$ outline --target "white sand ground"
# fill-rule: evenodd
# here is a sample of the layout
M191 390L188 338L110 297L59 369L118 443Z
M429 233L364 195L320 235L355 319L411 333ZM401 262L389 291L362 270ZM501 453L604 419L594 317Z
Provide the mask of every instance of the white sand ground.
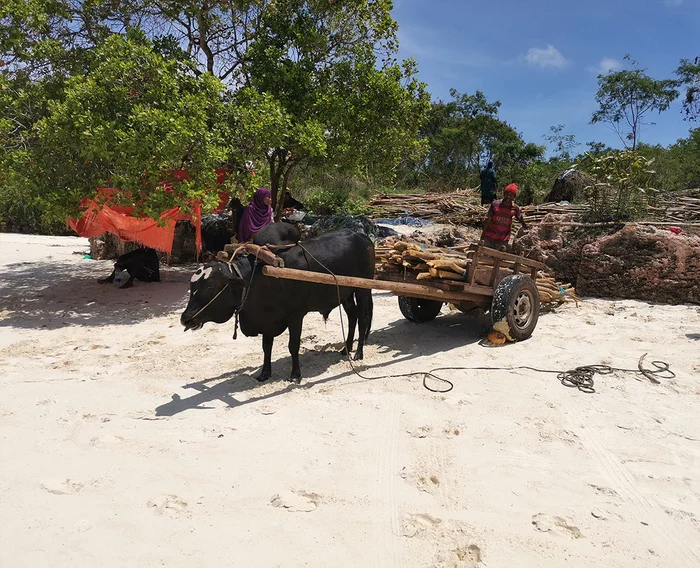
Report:
M657 386L629 375L597 377L593 396L562 386L555 377L524 370L451 372L455 390L441 396L424 390L418 377L367 381L357 378L330 346L340 341L337 310L326 325L318 314L307 317L304 330L301 387L283 382L291 369L284 336L274 345L274 381L260 386L251 378L261 362L260 338L231 339L232 323L183 334L178 319L188 296L188 270L166 269L162 284L141 284L128 291L94 282L109 272L112 264L81 259L87 240L0 234L0 567L42 567L427 567L539 567L700 566L700 309L696 306L655 306L639 302L593 300L543 315L531 340L497 349L480 346L481 321L445 310L433 323L418 325L403 320L391 295L375 293L375 319L364 367L368 375L423 370L446 365L533 365L557 369L597 363L633 368L642 353L670 362L678 377Z

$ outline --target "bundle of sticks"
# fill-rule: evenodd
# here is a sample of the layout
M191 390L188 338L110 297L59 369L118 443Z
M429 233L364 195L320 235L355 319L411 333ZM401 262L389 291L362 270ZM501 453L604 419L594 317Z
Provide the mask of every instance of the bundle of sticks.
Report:
M375 248L375 253L377 260L377 275L381 279L382 275L401 276L407 280L428 281L444 280L455 281L466 281L474 251L468 249L469 245L445 249L437 247L425 248L413 243L401 240ZM551 306L571 301L580 301L571 285L559 282L543 272L539 272L536 282L542 305ZM477 268L475 281L479 284L487 285L493 268L488 265L488 260L484 258L484 267L481 268L481 259ZM507 269L501 269L501 277L513 272Z
M379 272L410 272L419 280L432 278L458 280L462 279L468 264L468 253L463 252L466 246L448 250L439 248L426 248L414 243L399 240L388 246L375 249L375 254L377 258Z
M658 214L660 213L663 220L666 221L682 223L700 221L700 197L683 196L670 201L662 202L661 207L651 208Z
M542 221L548 214L561 215L567 215L573 218L586 213L590 211L590 206L586 204L571 204L546 203L539 205L531 205L522 207L521 209L528 224L536 225Z
M487 208L478 204L476 194L467 189L447 194L431 193L409 194L381 194L372 199L369 204L374 218L393 218L407 216L416 217L440 223L469 224L482 222L487 212Z
M541 272L537 276L536 282L541 304L548 306L570 302L577 302L582 301L576 295L575 288L570 284L565 284L557 281L552 277Z

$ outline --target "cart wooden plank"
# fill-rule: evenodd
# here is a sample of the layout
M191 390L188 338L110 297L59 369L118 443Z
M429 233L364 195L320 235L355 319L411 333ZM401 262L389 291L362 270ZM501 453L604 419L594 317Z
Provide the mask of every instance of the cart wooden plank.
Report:
M535 268L542 271L545 267L544 263L518 255L495 250L485 247L480 247L477 245L472 245L472 246L480 260L484 257L490 257L494 259L499 259L508 263L519 264L531 268ZM502 261L501 266L505 265Z
M264 266L262 270L264 275L271 277L318 283L356 288L387 290L399 295L418 297L446 302L456 302L469 301L476 297L487 299L493 295L493 289L483 286L471 286L463 292L453 291L446 291L440 288L426 285L342 276L338 276L310 271L287 268L278 268L270 266Z
M434 279L418 281L413 273L407 271L405 274L382 271L376 274L375 280L398 282L412 284L419 284L427 286L431 288L439 288L449 292L460 292L470 291L472 287L466 281L452 280ZM474 291L474 295L482 295L486 296L491 295L493 291L490 287L479 284L475 284L476 291Z

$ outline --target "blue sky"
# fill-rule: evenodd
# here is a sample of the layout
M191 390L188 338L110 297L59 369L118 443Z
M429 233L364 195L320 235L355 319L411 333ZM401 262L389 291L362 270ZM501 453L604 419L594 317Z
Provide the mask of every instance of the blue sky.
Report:
M426 83L434 99L448 100L450 87L469 94L481 89L489 100L501 100L500 116L522 133L526 140L542 144L551 124L566 124L565 131L575 135L582 151L586 141L597 140L619 148L621 144L615 133L603 125L588 125L591 115L596 108L597 74L611 67L623 68L623 56L628 53L655 78L672 78L681 58L700 56L700 0L589 0L583 3L564 0L492 0L478 3L461 0L395 0L393 15L399 25L400 57L417 59L420 79ZM682 120L680 102L676 102L667 112L647 116L656 125L644 127L640 138L647 143L668 145L687 135L690 124Z

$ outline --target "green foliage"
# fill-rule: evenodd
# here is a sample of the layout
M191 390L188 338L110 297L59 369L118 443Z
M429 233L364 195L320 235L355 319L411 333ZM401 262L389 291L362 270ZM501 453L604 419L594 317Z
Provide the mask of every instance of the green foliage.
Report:
M188 74L189 62L164 59L140 33L129 33L126 37L113 35L94 51L92 69L87 75L75 75L66 81L60 97L49 100L43 116L19 131L29 142L25 148L15 150L30 156L29 169L24 180L28 194L37 189L50 215L58 217L76 211L82 197L94 195L97 187L116 187L123 191L118 195L123 204L135 205L139 211L155 218L174 205L187 210L191 200L203 200L206 209L217 204L214 169L225 162L230 154L229 135L225 120L227 111L223 104L221 83L211 75ZM190 180L175 184L175 192L165 192L162 186L165 171L184 168L189 171ZM2 140L6 146L12 142L4 128ZM15 164L21 164L21 154L14 156ZM14 180L21 180L21 174L15 169ZM13 165L6 158L4 166Z
M617 219L632 219L640 217L645 211L650 197L653 197L657 190L650 186L656 172L651 169L654 160L645 158L641 153L633 150L621 150L598 156L586 152L576 166L592 175L596 181L593 185L586 188L587 197L595 213L611 214Z
M693 121L700 118L700 57L696 57L692 60L688 59L682 59L676 72L681 82L686 88L683 104L683 108L686 120Z
M340 213L347 213L353 215L364 215L368 213L367 201L357 195L353 197L351 192L345 188L336 187L317 190L309 193L304 202L306 208L313 213L320 215L330 215Z
M605 143L594 141L586 142L586 146L589 148L588 152L596 156L611 151L611 149Z
M0 158L0 181L13 184L27 200L38 199L49 216L63 219L75 209L81 197L92 193L98 185L118 185L129 192L145 214L156 216L164 209L200 197L210 206L216 198L205 188L212 186L214 167L230 165L236 172L233 182L246 193L255 185L268 185L273 192L289 183L297 166L332 167L372 181L391 182L402 159L419 157L426 145L416 137L430 100L423 85L417 81L415 62L396 63L396 23L391 17L391 0L257 0L250 2L167 0L158 3L151 0L9 0L0 7L0 88L0 144L8 154ZM166 169L189 169L193 178L177 188L182 199L166 193L157 185ZM251 181L242 164L253 160L258 175ZM22 160L33 165L26 170L15 169ZM153 32L139 32L140 23Z
M333 166L355 174L380 179L392 179L396 166L404 155L417 153L420 148L415 136L428 103L424 87L415 78L415 65L409 61L399 65L392 59L396 51L396 24L390 14L390 0L348 0L341 2L330 0L278 0L261 11L256 35L245 47L245 57L241 57L240 71L250 88L273 98L281 111L287 118L288 130L268 144L265 154L270 170L270 189L275 197L280 187L290 185L294 169L311 163L318 167Z
M654 160L654 169L656 173L653 183L654 187L665 192L675 192L700 187L700 129L692 130L688 138L681 139L669 147L640 145L638 151L647 158Z
M417 173L412 182L430 187L461 187L478 185L480 165L492 160L496 164L500 187L502 180L516 176L530 164L542 158L544 147L525 142L517 131L497 116L501 102L490 102L482 92L478 91L473 95L461 94L453 89L451 93L453 100L449 102L437 102L432 104L429 114L421 133L429 146L429 152L422 162L407 165L415 168Z
M561 124L550 126L551 135L545 135L544 137L547 142L554 147L555 157L563 161L571 161L572 157L572 152L579 144L577 143L573 134L568 134L564 133L565 125Z
M599 88L595 98L600 108L592 115L591 124L602 122L608 125L615 131L625 147L635 151L639 140L640 131L644 123L643 118L650 111L663 112L678 96L679 80L654 80L645 73L646 69L640 69L630 56L626 55L624 59L631 62L633 70L611 71L606 75L598 75Z
M518 184L519 190L516 200L517 203L524 205L535 203L542 203L545 197L551 189L555 179L563 171L570 167L570 162L566 162L553 158L545 162L541 160L533 161L524 167L519 169L513 173L512 179Z

